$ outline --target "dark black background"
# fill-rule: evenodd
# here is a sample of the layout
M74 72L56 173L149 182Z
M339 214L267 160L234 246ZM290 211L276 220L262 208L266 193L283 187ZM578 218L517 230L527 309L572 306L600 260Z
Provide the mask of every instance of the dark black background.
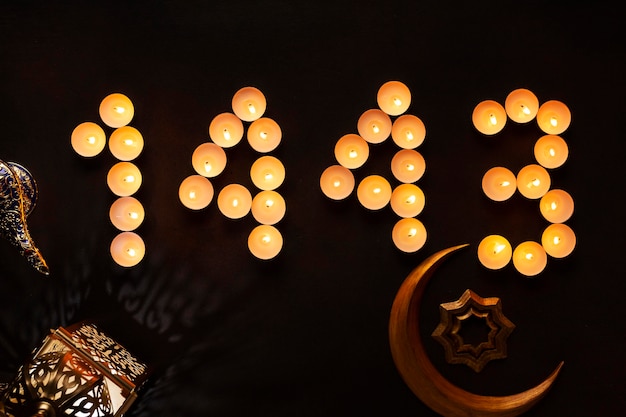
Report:
M39 200L28 220L29 230L52 270L49 278L36 273L9 243L0 244L0 372L8 379L50 329L91 318L155 370L128 416L426 416L435 415L403 384L391 357L387 333L390 308L400 284L412 269L430 254L462 242L471 245L441 267L428 287L422 303L422 335L431 360L448 380L469 391L485 395L504 395L522 391L544 379L562 359L566 363L549 395L527 414L533 416L616 416L626 407L624 378L623 245L624 72L623 14L598 3L558 2L507 2L361 1L305 2L284 0L188 2L156 1L131 2L3 2L0 13L0 159L26 165L39 185ZM246 236L256 224L250 215L236 222L223 217L214 202L205 210L191 213L176 197L181 180L192 173L191 152L208 139L207 128L212 117L229 109L233 93L251 84L267 95L267 115L283 128L283 142L273 154L283 161L288 176L279 190L287 202L287 216L277 225L286 243L278 258L260 262L247 251ZM481 238L494 232L507 236L512 243L539 239L545 223L535 202L517 195L502 205L485 199L479 181L489 167L502 164L515 171L534 161L531 148L540 133L536 125L509 125L497 137L483 137L471 125L471 109L485 98L501 101L515 88L530 88L542 102L555 98L567 104L572 112L572 126L562 135L571 147L569 160L551 173L554 187L570 191L577 207L569 224L577 234L578 246L570 258L549 261L546 270L536 278L521 277L511 265L498 272L483 269L474 252ZM355 133L358 115L375 106L377 89L389 79L405 82L413 94L409 112L423 119L428 132L420 151L427 161L426 175L417 183L426 192L426 208L420 216L428 231L427 245L414 255L400 253L389 237L396 217L389 207L372 213L359 206L355 196L341 202L329 201L319 190L319 174L334 162L333 145L341 135ZM137 231L145 240L148 254L138 267L124 269L111 262L108 247L116 233L107 216L114 197L105 184L106 173L115 160L108 151L88 160L74 153L68 140L74 127L84 121L97 121L99 102L112 91L127 94L136 106L132 125L142 132L147 146L136 161L145 179L136 197L144 204L147 219ZM458 299L467 287L484 297L500 297L505 315L517 326L508 340L508 359L490 362L481 373L445 362L443 350L429 335L439 322L438 304ZM247 170L257 155L244 142L228 151L228 169L213 182L216 189L235 181L253 188ZM379 173L391 179L388 164L396 149L390 141L372 147L370 160L355 176Z

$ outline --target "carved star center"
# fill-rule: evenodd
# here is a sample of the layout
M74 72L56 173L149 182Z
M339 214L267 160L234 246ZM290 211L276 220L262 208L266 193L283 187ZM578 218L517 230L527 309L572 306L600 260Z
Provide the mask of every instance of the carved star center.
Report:
M440 305L441 320L439 324L431 335L443 346L447 362L453 364L464 364L479 373L490 360L506 358L507 354L506 340L516 326L503 315L500 299L496 297L482 298L468 288L458 300ZM477 344L469 343L462 337L465 333L464 324L468 327L471 321L484 321L483 326L487 339Z

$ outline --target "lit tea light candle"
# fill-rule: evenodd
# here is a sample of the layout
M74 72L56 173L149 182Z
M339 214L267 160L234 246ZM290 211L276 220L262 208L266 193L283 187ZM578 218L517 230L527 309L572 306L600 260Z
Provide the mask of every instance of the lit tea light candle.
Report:
M99 108L99 114L103 122L109 127L116 128L124 126L130 123L134 115L134 106L131 100L126 95L119 93L113 93L104 98L101 102Z
M93 157L101 153L106 145L106 135L103 129L98 124L91 122L84 122L75 127L71 135L71 145L75 152L84 157Z
M367 160L369 156L369 145L361 136L354 134L346 134L337 141L334 150L334 152L337 162L341 165L349 169L355 169L361 167Z
M569 126L571 122L571 114L569 108L563 103L557 100L551 100L542 104L539 108L537 115L537 122L540 129L547 134L559 135L565 131Z
M263 93L258 89L254 87L244 87L236 92L232 99L232 108L235 115L243 121L252 122L262 117L266 109L266 99Z
M415 218L403 218L397 221L392 230L392 239L396 247L400 250L407 253L414 253L423 247L427 238L427 233L426 229L421 221Z
M285 178L285 169L281 161L276 157L267 155L259 158L252 164L250 171L250 176L255 186L262 190L273 190L279 187L283 182Z
M511 245L507 239L500 235L489 235L480 241L477 252L479 261L483 266L489 269L496 270L504 268L510 261L512 257L512 249Z
M142 181L142 176L140 171L137 166L130 162L122 161L124 162L119 162L112 166L107 175L107 183L111 191L116 195L121 197L125 196L129 196L137 192L141 185Z
M539 204L541 213L546 220L552 223L562 223L568 220L572 216L574 209L574 203L573 199L569 193L560 189L554 189L547 192L541 199Z
M280 232L274 226L268 225L259 225L253 229L248 238L248 247L251 253L257 258L263 260L268 260L277 256L281 250L283 245L283 238Z
M258 223L269 225L273 225L279 222L284 217L286 210L286 204L284 199L278 192L271 190L266 190L258 193L252 200L251 211L253 216Z
M475 127L478 131L486 135L493 135L500 132L505 126L507 119L507 115L503 106L494 100L486 100L479 103L474 109L472 115L472 120Z
M205 177L212 178L222 173L226 166L227 162L227 157L223 148L215 143L206 142L198 145L192 154L192 165L196 173Z
M193 210L201 210L208 206L214 197L214 189L209 179L201 175L191 175L184 179L179 186L179 198L182 204L186 207Z
M225 148L229 148L238 144L243 137L244 131L243 123L238 117L231 113L226 112L218 115L213 118L209 125L209 135L213 142L219 146Z
M403 149L397 152L396 152L391 161L391 169L392 173L397 180L403 183L413 183L419 180L424 174L426 167L425 158L418 152L411 149Z
M530 199L539 199L549 190L551 182L550 176L546 169L539 165L531 164L522 168L517 175L517 188L522 195Z
M421 119L413 115L402 115L393 122L391 134L393 140L400 148L407 149L414 149L421 145L425 139L426 131L425 126Z
M386 206L390 201L392 190L388 181L383 177L379 175L369 175L360 182L357 188L357 197L362 206L371 210L379 210Z
M379 89L377 95L377 102L380 109L387 114L393 116L397 116L405 112L409 108L411 101L411 94L409 88L404 83L397 81L390 81L383 84Z
M244 217L251 211L252 198L251 194L247 188L239 184L229 184L222 189L218 195L217 203L220 211L227 217L233 219L239 219Z
M280 144L282 137L282 131L278 123L271 119L266 117L262 117L252 122L248 128L247 133L247 139L251 147L258 152L265 153L272 151Z
M494 201L504 201L510 198L515 192L517 188L517 180L515 174L505 167L493 167L484 174L482 181L482 187L483 191L487 197Z
M114 201L110 208L109 213L110 220L117 229L121 231L133 231L141 225L144 219L145 213L143 206L136 198L129 196L125 197L121 197Z
M557 168L564 164L568 157L569 151L567 143L560 136L554 135L544 135L536 141L534 148L534 155L538 163L544 167L549 169L553 168Z
M522 243L521 243L514 249L512 257L514 266L518 272L526 276L536 276L544 270L547 264L547 253L541 244L533 241L527 241Z
M403 218L414 217L421 213L425 205L425 196L422 190L417 186L413 184L401 184L394 189L391 195L390 202L392 210L399 216Z
M328 197L334 200L342 200L348 197L354 189L355 185L355 179L353 174L349 169L339 165L332 165L324 170L320 178L320 186L323 193Z
M145 244L142 238L134 232L127 231L119 234L112 240L110 247L110 252L113 259L118 265L125 267L132 267L136 265L144 258L145 252Z
M505 101L505 109L508 116L511 120L517 123L525 123L529 122L535 118L537 114L539 106L539 102L535 94L529 90L521 88L513 91L508 95Z
M142 152L144 145L144 140L142 135L136 128L129 126L122 126L111 133L109 140L109 149L114 157L122 161L131 161L138 157Z
M561 224L551 224L545 229L542 235L542 245L549 256L556 258L564 258L572 253L576 245L576 236L572 229L565 224L559 223Z
M370 143L376 144L381 143L387 139L390 136L392 128L392 122L388 114L378 109L371 109L364 112L359 118L357 124L357 129L360 136L365 140Z

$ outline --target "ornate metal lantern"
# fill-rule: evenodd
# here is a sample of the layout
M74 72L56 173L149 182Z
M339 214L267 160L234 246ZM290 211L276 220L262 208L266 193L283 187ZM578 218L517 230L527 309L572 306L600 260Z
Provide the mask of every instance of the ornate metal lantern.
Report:
M126 412L137 396L137 391L144 383L148 375L148 367L139 361L124 348L91 323L81 322L66 329L61 327L52 331L44 340L41 346L34 351L31 359L21 367L17 375L3 394L0 404L0 417L47 417L64 416L87 417L120 417Z

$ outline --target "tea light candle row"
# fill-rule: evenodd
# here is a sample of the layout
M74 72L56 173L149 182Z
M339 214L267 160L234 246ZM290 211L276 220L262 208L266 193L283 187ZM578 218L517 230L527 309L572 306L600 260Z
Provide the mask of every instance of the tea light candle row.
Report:
M570 120L569 111L565 105L559 102L552 101L539 106L536 96L527 89L519 89L508 94L504 109L496 102L488 100L479 103L472 114L475 127L484 134L494 134L503 129L506 119L505 115L517 123L527 123L536 117L545 119L546 114L551 114L553 129L546 127L544 122L538 120L539 127L547 134L541 137L534 146L534 155L539 165L531 164L524 167L518 172L517 176L505 167L493 167L484 174L482 181L482 189L486 196L495 201L506 201L518 190L527 199L539 199L539 210L543 217L551 223L544 231L540 243L529 241L521 243L513 250L507 239L499 235L491 235L484 238L479 245L478 252L479 261L488 269L502 269L512 260L515 268L523 275L534 276L542 272L547 264L548 257L561 258L568 256L574 249L576 242L576 237L572 229L564 223L573 215L574 203L570 194L563 190L557 189L550 190L551 178L546 168L556 168L564 163L568 155L567 143L557 135L566 129ZM556 116L557 108L562 112ZM553 128L559 125L560 131Z
M516 175L507 168L499 166L491 168L483 175L482 182L482 189L486 196L492 200L500 202L507 200L512 197L516 190L525 197L529 199L541 199L548 191L551 184L551 178L547 170L541 166L536 164L531 164L522 168Z
M397 247L404 252L414 252L420 249L425 242L426 234L423 224L415 218L423 210L425 203L424 192L415 184L425 172L425 159L415 149L423 143L426 132L424 124L418 117L405 113L411 103L411 94L406 85L397 81L391 81L382 85L378 90L377 99L378 108L366 110L359 118L357 124L358 133L349 133L341 137L335 144L334 153L337 163L326 168L320 176L320 188L327 197L333 200L344 200L352 194L355 188L358 201L364 208L376 211L390 205L393 211L401 218L392 231L392 239ZM370 146L382 143L390 137L400 149L393 157L391 163L392 174L401 184L393 189L388 180L380 175L369 175L360 180L357 186L353 171L363 166L370 157Z
M228 160L225 150L236 146L245 136L252 149L263 154L273 151L282 141L282 131L278 123L271 118L263 117L267 105L265 97L261 91L253 87L244 87L236 92L232 99L232 112L224 112L214 117L209 124L209 136L212 141L199 145L192 154L192 166L197 175L190 175L182 181L179 190L179 198L183 205L193 210L200 210L206 208L214 197L215 191L209 178L214 178L221 174L227 165ZM252 254L260 259L270 259L276 256L282 248L282 234L273 226L284 217L286 210L285 200L276 190L285 180L285 168L280 160L270 155L262 155L250 167L250 177L253 183L260 191L253 198L251 192L242 184L228 184L217 194L217 205L220 212L226 217L232 219L240 219L251 213L259 225L249 234L248 247ZM250 122L246 129L244 122Z
M494 100L484 100L475 107L472 114L472 122L476 129L484 135L494 135L500 132L505 126L508 119L520 124L527 123L535 119L540 129L548 135L558 135L564 132L569 126L571 122L571 114L568 107L562 102L557 100L549 100L540 105L538 99L534 93L526 89L515 89L506 98L504 106Z
M106 97L101 103L99 111L101 118L106 125L115 128L109 138L109 149L115 158L119 160L109 171L107 175L107 183L110 190L119 198L110 206L109 215L111 223L121 232L111 241L110 252L113 259L118 265L125 267L133 267L140 263L145 255L146 249L145 244L140 235L134 232L143 222L145 215L144 209L139 200L132 196L138 191L141 186L143 177L137 165L131 162L141 154L144 144L143 136L135 127L128 126L134 115L134 105L128 97L122 94L115 93Z
M576 235L568 225L561 223L550 224L544 229L541 239L541 244L533 241L526 241L518 244L514 251L508 240L500 235L490 235L481 240L477 251L479 260L483 266L489 269L496 270L504 268L512 260L517 271L526 276L536 276L545 269L548 259L548 255L554 258L564 258L573 252L576 244Z
M138 167L132 161L140 155L144 146L144 140L142 134L135 128L128 125L134 117L134 106L132 102L126 95L119 93L114 93L105 97L101 102L98 111L102 122L107 126L115 129L109 136L108 143L111 154L120 161L112 166L108 171L106 181L110 190L118 197L111 206L109 212L109 218L114 227L121 231L111 242L110 252L113 259L119 266L130 267L137 265L143 258L145 254L145 245L142 238L133 231L141 225L145 216L145 211L141 203L135 198L131 196L137 192L142 183L142 176ZM73 148L79 155L89 158L99 155L107 144L106 134L103 128L95 122L84 122L75 127L71 135L70 141Z

